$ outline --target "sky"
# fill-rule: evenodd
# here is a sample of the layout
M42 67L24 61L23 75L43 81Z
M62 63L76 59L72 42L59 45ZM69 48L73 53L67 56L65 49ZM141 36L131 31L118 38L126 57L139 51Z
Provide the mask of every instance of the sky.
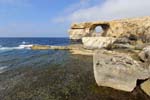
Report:
M71 24L75 22L96 21L105 20L109 20L125 18L129 18L146 16L150 16L150 0L0 0L0 37L68 37L68 28L69 30Z

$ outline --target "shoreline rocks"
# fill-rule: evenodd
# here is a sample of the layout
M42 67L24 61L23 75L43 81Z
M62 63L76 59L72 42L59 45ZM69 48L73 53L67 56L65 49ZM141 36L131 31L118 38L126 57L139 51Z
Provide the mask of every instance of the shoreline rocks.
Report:
M105 48L89 50L86 48L81 44L71 44L73 45L63 46L51 46L35 45L30 49L35 50L67 50L71 52L71 54L83 55L92 56L93 54L93 66L95 79L98 86L102 86L114 88L115 89L124 91L129 92L133 91L134 89L137 85L137 80L144 80L150 77L150 68L144 63L139 60L141 59L134 59L133 55L137 56L138 55L139 51L134 50L134 47L130 48L131 50L132 51L128 51L127 48L121 49L120 48L120 52L118 51L119 49L106 50ZM144 48L143 51L145 54L144 50L148 50ZM134 54L133 53L133 52L137 54L136 55ZM113 43L111 46L114 45ZM137 58L139 57L135 57Z
M84 23L76 23L72 25L70 30L69 31L69 36L71 40L76 41L82 41L82 44L71 45L65 46L35 46L31 47L31 49L36 50L45 50L49 49L56 50L67 50L74 54L89 55L93 55L93 59L94 65L93 63L94 73L95 79L98 86L103 86L110 87L116 89L125 91L130 92L137 86L137 80L144 80L149 78L150 76L150 46L147 45L150 43L150 16L146 17L126 19L108 21L86 22ZM96 32L95 30L99 25L102 29L102 31L97 33ZM146 88L142 85L141 85L143 90ZM150 91L149 87L148 89L147 87L148 91ZM146 92L147 94L147 89Z
M149 73L149 69L150 68L141 66L141 64L137 61L131 58L130 55L129 55L122 53L120 53L116 52L99 50L94 53L94 74L96 82L99 86L103 86L110 87L121 90L130 92L136 87L136 83L138 79L148 79L146 78L150 77Z
M91 50L84 49L82 45L78 44L71 44L73 45L61 46L56 46L42 45L34 45L30 48L33 50L66 50L70 51L71 54L87 55L93 56L91 55L93 55L93 51Z

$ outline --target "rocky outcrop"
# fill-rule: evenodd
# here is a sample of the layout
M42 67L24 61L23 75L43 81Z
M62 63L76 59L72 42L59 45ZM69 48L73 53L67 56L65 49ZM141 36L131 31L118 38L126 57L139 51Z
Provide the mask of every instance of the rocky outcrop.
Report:
M140 53L139 56L141 60L150 64L150 46L145 47Z
M147 79L150 75L149 71L150 71L149 67L142 66L139 62L130 57L130 55L124 53L120 53L112 51L107 51L99 50L94 53L94 74L96 82L99 86L105 86L110 87L121 90L126 91L131 91L136 87L136 83L138 79Z
M71 52L71 54L75 54L86 55L91 55L89 56L93 55L93 51L92 50L88 50L83 48L83 45L79 44L71 44L73 45L61 46L57 46L43 45L34 45L30 47L32 50L67 50Z
M65 46L56 46L42 45L34 45L30 48L33 50L50 50L48 49L57 50L67 50L71 49L71 47Z
M81 37L91 37L95 36L95 30L97 26L100 26L103 30L100 36L114 37L118 38L119 37L125 37L130 39L131 40L135 40L139 39L143 41L141 42L150 42L150 17L142 17L140 18L123 19L121 20L105 21L90 22L80 23L74 23L69 31L69 33L70 39L74 40L78 40L83 38Z
M91 49L98 49L105 48L109 48L109 46L110 46L115 42L116 38L110 37L84 37L83 36L82 41L84 48Z
M150 79L148 79L148 80L141 84L141 88L146 94L150 96Z

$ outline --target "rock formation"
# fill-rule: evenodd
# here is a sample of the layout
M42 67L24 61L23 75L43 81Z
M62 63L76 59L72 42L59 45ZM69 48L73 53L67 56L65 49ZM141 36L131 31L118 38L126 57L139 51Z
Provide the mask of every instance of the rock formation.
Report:
M116 38L110 37L83 37L82 39L82 43L83 43L85 48L92 49L98 49L105 48L109 48L109 46L111 46L116 40Z
M31 47L29 47L33 50L68 50L68 51L72 53L70 54L74 54L87 55L93 55L93 51L92 50L88 50L83 48L83 45L79 44L71 44L73 45L61 46L57 46L43 45L34 45Z
M99 86L105 86L110 87L121 90L128 91L132 91L136 86L137 80L146 79L150 78L150 70L149 66L150 58L150 48L149 46L145 48L145 47L150 41L150 17L140 17L142 18L137 18L125 19L109 21L102 21L92 22L78 23L72 24L71 28L69 31L69 35L71 40L76 40L74 41L82 40L83 45L85 49L99 49L98 51L94 53L94 74L96 82ZM102 50L102 48L105 49L121 49L122 53L112 51ZM136 52L136 56L139 56L139 60L138 57L132 57L133 54L129 55L130 54L124 50L132 50L130 51ZM101 27L102 30L98 31L100 32L95 32L97 27ZM141 52L138 50L142 50ZM143 84L142 87L144 87Z
M90 55L94 54L93 59L94 74L96 82L99 86L105 86L125 91L132 91L137 85L137 80L145 80L150 78L150 17L141 17L143 18L124 19L120 20L106 21L88 22L82 23L77 23L72 25L70 30L69 31L69 35L71 40L73 40L77 41L82 40L82 44L73 45L65 46L36 46L30 47L35 50L41 49L44 50L46 49L63 50L69 50L70 52L74 52L74 54L79 54ZM145 93L149 94L150 89L148 87L150 86L149 81L147 82L142 84L141 87ZM101 31L97 33L95 28L99 26L103 29ZM91 50L86 50L88 49L93 49ZM94 52L95 50L96 48L96 52Z
M95 31L96 27L100 26L103 30L98 36L116 37L126 37L132 40L142 39L141 40L141 41L146 42L150 42L150 17L141 17L143 18L138 18L124 19L120 20L106 21L89 22L81 23L76 23L72 24L71 29L70 28L69 33L70 39L75 40L81 40L83 36L84 37L93 37L97 36Z
M144 48L143 49L140 53L139 56L141 60L148 63L149 65L150 63L150 46L148 46Z
M109 51L99 50L97 51L96 51L93 58L94 58L94 73L95 79L98 85L101 86L105 86L110 87L121 90L127 91L131 91L136 87L136 83L138 79L146 79L150 77L150 70L148 66L145 67L140 64L141 63L135 60L129 55L124 53L120 53L112 51Z

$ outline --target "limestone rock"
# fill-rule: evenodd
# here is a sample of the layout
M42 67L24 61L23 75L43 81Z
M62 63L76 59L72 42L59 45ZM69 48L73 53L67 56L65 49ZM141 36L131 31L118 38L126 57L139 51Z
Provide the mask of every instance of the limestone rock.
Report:
M141 51L139 55L140 59L144 61L144 62L148 62L150 65L150 46L145 47L142 51Z
M128 49L132 50L136 48L132 45L128 44L115 44L115 43L110 47L113 49Z
M104 21L88 22L80 23L76 23L72 25L70 31L69 30L70 39L82 39L82 37L84 37L89 36L89 37L93 36L93 33L95 33L95 30L97 26L99 26L103 29L103 33L102 31L101 36L114 37L118 38L122 37L126 37L130 39L135 41L139 39L143 41L141 42L150 42L150 16L146 17L134 18L126 19L116 20L108 21Z
M124 44L129 44L130 43L129 39L124 37L125 38L117 38L115 42L115 43Z
M86 32L84 32L84 29L77 29L73 30L69 30L69 33L72 33L69 35L70 39L77 41L77 40L81 40L82 37L87 36Z
M119 53L110 51L105 51L99 50L94 53L94 74L96 82L99 86L105 86L110 87L121 90L126 91L131 91L136 87L136 83L137 79L145 79L149 77L150 76L149 71L149 69L150 68L141 66L139 62L134 60L128 55L123 53Z
M42 45L34 45L31 47L29 47L33 50L66 50L70 51L71 54L77 54L84 55L93 56L93 51L91 50L84 49L82 45L78 44L71 44L73 45L61 46L56 46Z
M34 45L30 48L33 50L47 50L51 49L56 50L66 50L71 49L67 46L56 46L42 45Z
M94 49L107 48L113 44L115 42L116 38L108 37L83 37L82 40L82 42L85 48L90 49Z
M140 88L141 86L141 88L146 94L150 96L150 79L141 84Z

